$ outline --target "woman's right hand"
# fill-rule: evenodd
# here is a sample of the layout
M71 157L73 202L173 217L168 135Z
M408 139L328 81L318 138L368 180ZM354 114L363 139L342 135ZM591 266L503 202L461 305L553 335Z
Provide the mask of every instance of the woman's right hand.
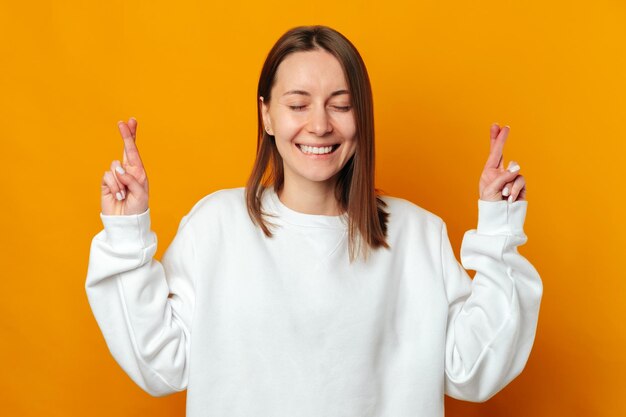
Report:
M128 124L122 121L118 122L118 127L124 142L124 154L122 163L118 160L112 161L109 171L104 172L101 184L101 209L103 215L127 215L140 214L148 210L148 179L135 143L136 135L137 121L131 117Z

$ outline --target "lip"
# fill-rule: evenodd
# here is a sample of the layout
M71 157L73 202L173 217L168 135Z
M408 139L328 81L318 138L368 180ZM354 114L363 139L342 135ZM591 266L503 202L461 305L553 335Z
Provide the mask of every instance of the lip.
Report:
M338 143L322 144L318 144L300 143L295 143L296 146L300 145L312 147L323 147L333 146L341 145Z

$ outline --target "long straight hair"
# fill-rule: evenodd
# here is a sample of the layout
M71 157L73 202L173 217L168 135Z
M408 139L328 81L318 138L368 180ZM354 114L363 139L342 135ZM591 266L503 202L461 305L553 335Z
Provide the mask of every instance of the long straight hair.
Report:
M266 133L263 125L262 110L259 97L263 96L265 105L269 105L271 98L271 90L275 82L275 76L279 65L285 57L294 52L322 49L334 55L341 64L347 80L355 116L357 143L355 153L340 171L336 183L335 196L341 209L348 214L348 237L349 259L351 263L361 254L367 261L370 250L382 247L389 248L387 241L387 223L389 214L383 210L387 205L380 197L380 192L374 187L375 171L374 124L372 91L366 67L358 51L348 39L336 30L323 25L293 27L280 37L269 52L261 71L256 98L258 113L258 128L256 160L246 186L246 203L249 214L254 224L260 226L266 236L273 237L263 216L270 216L262 211L261 203L263 192L271 185L277 194L284 186L284 174L283 161L277 149L274 137Z

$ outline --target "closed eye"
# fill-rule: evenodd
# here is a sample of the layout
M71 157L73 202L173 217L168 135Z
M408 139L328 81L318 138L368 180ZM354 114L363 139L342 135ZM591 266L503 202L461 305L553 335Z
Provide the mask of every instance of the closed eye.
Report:
M351 108L351 106L333 106L340 111L346 112L350 110ZM305 108L307 106L289 106L289 108L295 111L299 111Z

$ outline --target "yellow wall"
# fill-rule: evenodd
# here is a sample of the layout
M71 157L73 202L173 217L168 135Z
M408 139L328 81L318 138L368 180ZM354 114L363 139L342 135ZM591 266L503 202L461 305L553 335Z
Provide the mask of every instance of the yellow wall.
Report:
M626 7L622 1L409 1L396 3L379 1L236 2L184 1L89 1L5 2L0 5L0 88L2 191L0 213L3 300L0 304L1 414L9 416L184 416L184 393L158 399L143 393L123 372L109 354L87 302L84 287L90 241L100 228L100 177L123 152L116 122L134 115L139 121L137 142L149 176L154 229L159 237L159 260L174 234L179 220L198 199L217 189L244 185L254 157L256 124L256 85L262 62L272 44L286 29L303 24L325 24L340 30L358 47L368 67L374 90L377 143L377 185L388 193L409 199L445 219L458 256L463 231L476 227L478 179L489 150L489 126L493 121L512 126L503 157L518 161L527 180L529 210L525 227L530 241L519 250L532 261L545 282L536 342L525 371L490 401L476 405L446 398L446 416L625 416L626 330L625 275L621 267L626 250L625 200L624 196L626 80Z

